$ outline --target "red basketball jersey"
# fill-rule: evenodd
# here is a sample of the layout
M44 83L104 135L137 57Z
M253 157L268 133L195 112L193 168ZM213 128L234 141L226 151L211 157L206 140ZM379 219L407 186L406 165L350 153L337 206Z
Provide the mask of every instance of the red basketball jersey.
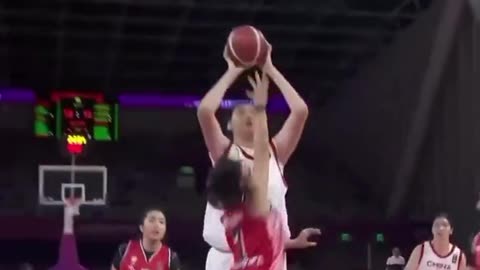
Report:
M480 233L478 233L475 237L472 244L472 247L474 255L474 259L476 268L474 269L480 269Z
M144 250L140 240L131 240L128 244L125 252L121 261L119 270L169 270L171 254L171 249L164 245L155 253L148 259L147 258Z
M279 270L284 268L284 244L287 237L283 229L281 216L280 213L273 209L267 217L252 217L243 209L232 211L226 211L222 219L226 230L226 235L227 241L234 256L234 265L231 270Z

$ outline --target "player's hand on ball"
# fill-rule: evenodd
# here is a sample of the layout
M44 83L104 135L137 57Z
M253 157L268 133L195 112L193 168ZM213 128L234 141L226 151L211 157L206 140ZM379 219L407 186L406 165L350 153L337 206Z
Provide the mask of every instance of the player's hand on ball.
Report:
M273 66L273 65L271 57L272 49L272 45L265 39L267 43L267 54L265 62L262 68L265 71L263 72L267 72L274 67Z
M244 70L244 68L240 66L237 66L230 57L228 53L227 44L224 48L223 55L224 58L227 63L229 71L230 70L240 72Z
M318 236L321 235L321 230L317 228L304 228L295 239L295 243L298 248L304 248L313 247L317 245L316 241L311 241L310 238L314 236Z
M249 76L248 79L249 82L252 87L253 91L247 91L247 96L253 100L255 105L262 106L266 106L268 100L268 96L269 80L268 76L264 71L261 76L258 72L255 72L254 77Z

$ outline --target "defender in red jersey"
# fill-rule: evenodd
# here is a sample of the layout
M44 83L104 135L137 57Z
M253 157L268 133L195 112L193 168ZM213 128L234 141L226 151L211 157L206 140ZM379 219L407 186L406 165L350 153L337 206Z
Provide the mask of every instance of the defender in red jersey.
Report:
M269 142L267 120L265 109L268 95L267 91L269 82L268 76L264 72L261 79L257 72L256 77L258 83L252 95L254 102L254 116L253 121L254 135L253 146L254 150L253 167L226 154L219 159L210 173L207 182L207 196L210 204L225 211L222 221L226 230L227 241L234 256L234 264L232 270L244 269L253 270L272 270L283 269L284 255L284 244L287 239L287 235L283 229L282 220L280 214L271 208L267 195L269 167Z
M162 242L166 231L166 219L162 211L155 208L147 210L142 218L139 228L142 234L142 238L132 240L119 246L118 250L113 258L111 269L114 270L142 270L146 269L151 270L180 270L180 263L177 254Z

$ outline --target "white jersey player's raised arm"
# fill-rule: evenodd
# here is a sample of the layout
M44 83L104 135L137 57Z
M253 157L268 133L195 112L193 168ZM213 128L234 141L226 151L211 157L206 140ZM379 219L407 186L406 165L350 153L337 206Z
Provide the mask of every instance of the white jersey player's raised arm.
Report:
M297 92L273 64L269 53L263 70L279 88L289 107L290 113L281 130L274 136L273 140L275 144L279 160L282 164L286 163L295 149L301 137L308 114L308 107L304 101ZM224 57L228 65L228 69L212 88L208 92L202 100L198 108L197 115L205 142L213 161L216 161L225 151L229 145L230 141L224 134L218 121L215 115L227 90L244 70L244 68L237 67L225 53ZM234 110L230 124L232 130L234 143L246 147L252 148L253 142L252 113L252 108L246 108L240 104L238 110Z

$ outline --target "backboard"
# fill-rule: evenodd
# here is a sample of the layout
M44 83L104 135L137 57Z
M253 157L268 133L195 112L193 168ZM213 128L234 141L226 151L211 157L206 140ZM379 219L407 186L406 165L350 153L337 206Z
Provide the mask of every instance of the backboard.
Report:
M102 206L106 204L107 200L107 192L108 176L106 166L62 165L39 165L38 170L38 204L48 206L64 206L65 200L72 197L77 198L82 200L81 205L90 206Z

